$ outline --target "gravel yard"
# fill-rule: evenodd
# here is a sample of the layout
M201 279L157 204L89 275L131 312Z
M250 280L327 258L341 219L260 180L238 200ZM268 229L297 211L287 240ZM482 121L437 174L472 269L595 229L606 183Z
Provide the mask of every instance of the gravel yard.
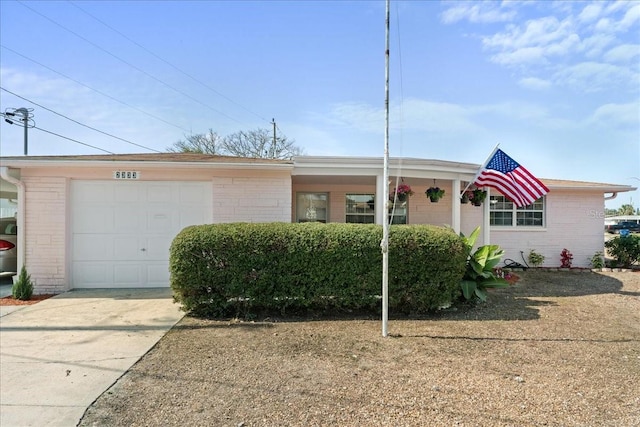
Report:
M528 270L514 287L491 292L488 302L474 307L451 308L420 319L389 319L389 337L382 338L379 318L350 318L311 320L289 319L264 319L254 322L204 320L186 317L87 410L80 426L455 426L640 426L640 272L556 272Z

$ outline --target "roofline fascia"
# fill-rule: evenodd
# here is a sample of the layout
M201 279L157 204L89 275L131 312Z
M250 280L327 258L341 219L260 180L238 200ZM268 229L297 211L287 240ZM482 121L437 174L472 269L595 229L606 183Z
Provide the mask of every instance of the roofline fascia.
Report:
M130 167L145 168L163 168L200 169L206 168L211 169L253 169L257 167L269 170L293 170L294 166L292 163L263 163L257 162L253 163L247 162L180 162L154 161L142 161L136 160L132 161L122 160L14 160L8 161L4 160L1 165L17 169L28 167L50 167L54 166L75 167L105 167L114 166L132 168Z

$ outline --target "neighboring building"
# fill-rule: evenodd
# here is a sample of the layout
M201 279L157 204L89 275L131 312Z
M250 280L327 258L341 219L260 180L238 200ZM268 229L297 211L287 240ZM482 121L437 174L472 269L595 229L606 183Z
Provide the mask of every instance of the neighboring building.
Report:
M168 287L168 254L171 241L183 227L194 224L236 222L301 222L306 221L380 223L385 219L383 164L382 158L324 157L301 156L290 161L228 157L183 153L156 154L2 157L0 161L1 178L17 186L19 267L24 263L36 284L36 293L60 293L72 288L145 287ZM506 258L522 263L531 248L546 256L546 266L559 266L561 249L568 248L573 254L575 267L586 267L594 253L603 250L604 194L634 191L633 187L621 185L542 179L551 192L530 206L518 210L500 194L491 191L482 207L459 203L458 195L473 178L480 165L424 159L392 159L389 167L394 185L397 176L416 193L408 201L395 205L393 223L430 224L452 227L456 232L470 233L476 226L483 226L483 241L498 244L506 250ZM430 186L445 188L445 196L437 203L430 202L423 192Z

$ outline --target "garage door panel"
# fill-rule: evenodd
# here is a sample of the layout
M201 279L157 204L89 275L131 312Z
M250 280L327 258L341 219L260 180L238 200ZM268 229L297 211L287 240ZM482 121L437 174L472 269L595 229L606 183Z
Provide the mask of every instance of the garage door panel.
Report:
M75 201L80 201L84 203L96 203L111 204L114 200L114 187L109 182L91 181L75 181L73 193Z
M173 238L166 236L158 236L154 237L148 237L144 246L146 249L145 253L146 261L168 260L170 247Z
M151 183L147 189L146 197L147 202L154 203L170 203L176 200L175 190L175 185L168 183Z
M211 222L212 202L211 182L199 182L96 181L75 181L71 182L72 196L72 286L76 288L93 287L169 287L169 251L171 243L179 231L186 226Z
M119 260L129 260L138 261L142 255L144 247L137 236L120 235L116 235L111 237L113 242L112 248L112 252L108 258L108 259Z
M130 203L137 204L141 198L140 187L138 183L132 182L119 182L114 188L114 201L119 204L126 203Z
M73 268L73 275L75 283L82 283L85 288L99 288L110 287L113 282L113 277L111 269L111 265L105 262L92 263L80 262L75 262Z
M74 237L73 252L73 259L79 261L99 261L109 259L113 253L113 240L109 235L99 234L76 234Z
M114 283L121 287L138 287L142 281L140 264L136 262L131 262L119 263L117 262L113 264L113 271Z
M154 287L164 287L169 284L170 276L169 271L168 262L159 262L157 263L150 263L146 265L146 279L149 286Z
M152 208L152 210L146 214L146 222L145 227L147 232L153 233L164 232L166 233L171 231L175 228L173 224L173 218L176 214L171 209L163 208Z
M138 205L120 205L114 209L114 232L118 233L127 232L139 233L143 224L140 218L139 212L140 208Z
M111 233L114 229L114 222L113 211L108 205L101 204L96 205L77 207L73 210L73 231L77 233Z

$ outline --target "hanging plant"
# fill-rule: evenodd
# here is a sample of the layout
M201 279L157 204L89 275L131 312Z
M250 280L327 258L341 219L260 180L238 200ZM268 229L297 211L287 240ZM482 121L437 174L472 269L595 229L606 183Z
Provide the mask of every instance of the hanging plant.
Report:
M445 190L438 187L429 187L425 192L426 196L430 198L431 202L438 202L440 198L444 197L445 191Z
M462 205L463 204L468 204L470 199L470 195L468 191L464 191L466 192L463 192L460 199Z
M487 192L481 189L475 189L470 192L469 197L470 201L476 206L481 206L485 199L486 199L487 193Z
M401 202L403 202L407 200L409 196L413 195L414 193L409 185L403 183L403 184L398 185L395 191L391 193L390 199L392 202L396 199Z

